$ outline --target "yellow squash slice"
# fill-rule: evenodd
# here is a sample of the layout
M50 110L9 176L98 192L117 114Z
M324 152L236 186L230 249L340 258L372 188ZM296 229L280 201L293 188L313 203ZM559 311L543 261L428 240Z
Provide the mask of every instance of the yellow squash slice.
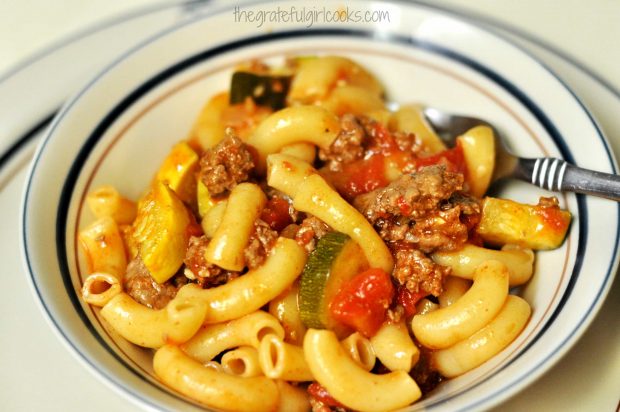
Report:
M137 248L139 255L154 279L159 283L163 283L175 274L183 262L188 241L188 227L191 223L189 212L186 207L173 190L161 182L156 182L151 190L139 203L137 217L133 225L132 239Z

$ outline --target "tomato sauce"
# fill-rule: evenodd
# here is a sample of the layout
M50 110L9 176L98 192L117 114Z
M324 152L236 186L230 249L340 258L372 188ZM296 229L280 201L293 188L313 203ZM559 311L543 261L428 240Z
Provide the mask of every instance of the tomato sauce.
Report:
M355 276L341 287L330 303L329 308L334 319L356 330L367 337L373 336L381 326L386 316L386 312L392 301L395 292L389 274L379 268L371 268Z
M289 202L285 199L274 197L269 200L266 205L261 214L261 219L271 227L271 229L281 232L286 226L292 223L292 219L289 213Z

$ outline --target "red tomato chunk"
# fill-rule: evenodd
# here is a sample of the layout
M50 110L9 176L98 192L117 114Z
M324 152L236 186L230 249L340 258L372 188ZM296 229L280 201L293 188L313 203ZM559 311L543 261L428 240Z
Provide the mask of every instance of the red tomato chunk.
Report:
M343 285L330 304L330 310L334 319L354 329L367 337L373 336L380 327L385 318L386 312L392 301L395 291L389 275L381 269L371 268L355 276L349 281Z
M324 404L329 407L339 407L344 408L344 406L330 395L326 388L319 384L315 382L308 386L307 391L310 396Z
M289 214L289 201L275 197L269 200L261 215L261 219L271 227L270 228L279 232L292 222L292 220Z
M408 318L412 317L416 312L416 305L418 301L425 297L428 293L423 291L417 292L412 292L403 286L399 288L397 298L397 303L401 305L404 309L405 315Z

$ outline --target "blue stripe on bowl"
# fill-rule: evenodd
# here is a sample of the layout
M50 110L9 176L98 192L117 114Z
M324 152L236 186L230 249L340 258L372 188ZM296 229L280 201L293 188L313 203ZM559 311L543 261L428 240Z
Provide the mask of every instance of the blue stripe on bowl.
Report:
M63 281L74 306L87 327L99 342L114 356L118 359L115 353L96 333L84 313L72 286L69 274L65 244L66 240L65 231L67 220L66 212L78 176L84 163L95 145L104 132L124 110L156 85L177 73L197 63L221 53L257 43L292 37L337 35L368 38L377 41L385 41L385 37L377 40L372 32L366 31L314 29L314 30L280 32L241 40L208 50L178 63L149 80L129 95L104 118L84 144L70 170L63 188L59 204L56 228L57 248L59 263L61 261ZM493 80L513 95L532 111L535 116L547 130L565 159L574 162L573 156L555 127L538 107L523 93L515 86L491 70L460 54L428 42L420 42L404 37L391 35L390 40L435 52L465 64ZM586 244L587 223L580 219L580 234L578 242L577 258L569 284L560 304L552 316L554 319L571 294L580 271ZM586 217L587 207L583 196L577 196L579 214ZM26 217L24 214L24 228L23 239L26 240ZM612 261L605 279L609 278L614 262ZM89 360L72 344L75 350L87 361ZM29 268L36 289L36 282L30 266ZM26 203L31 184L29 180L26 197ZM613 249L616 250L618 245L618 235ZM130 369L137 375L144 379L136 370ZM141 398L145 402L152 405L151 401ZM29 258L26 250L26 259L29 265ZM57 329L62 332L60 325L56 324ZM536 368L547 361L543 360ZM108 376L113 383L120 385ZM584 321L584 317L575 329ZM599 131L599 138L604 141ZM132 396L139 396L132 392ZM70 343L65 334L65 339ZM45 302L41 301L45 307Z

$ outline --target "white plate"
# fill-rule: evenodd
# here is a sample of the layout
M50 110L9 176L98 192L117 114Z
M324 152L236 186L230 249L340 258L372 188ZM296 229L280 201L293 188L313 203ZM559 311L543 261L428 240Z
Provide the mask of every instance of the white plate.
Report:
M576 331L581 331L584 325L589 321L589 317L587 316L582 319L581 320L581 324L577 327ZM605 90L599 86L599 89L603 89L601 91L601 94L605 94ZM567 344L563 345L564 347L568 345L568 342L564 342ZM604 293L604 286L603 284L603 289L601 293ZM547 360L547 363L551 362L549 361L551 360ZM541 368L545 366L547 365L542 365ZM581 75L583 76L581 77L587 77L585 76ZM574 339L576 338L572 338L570 339Z

